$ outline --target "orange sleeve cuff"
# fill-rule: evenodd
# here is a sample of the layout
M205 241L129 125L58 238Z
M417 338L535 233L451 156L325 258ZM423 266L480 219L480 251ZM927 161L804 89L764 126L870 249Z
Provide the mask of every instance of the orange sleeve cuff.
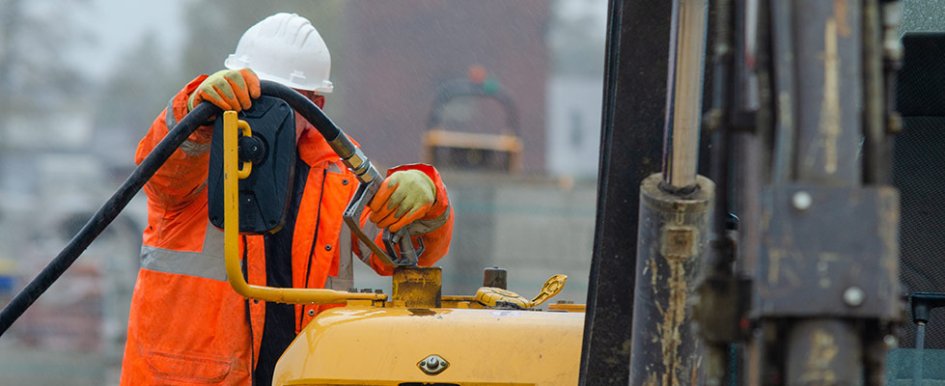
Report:
M175 121L178 122L188 113L188 98L209 75L203 74L198 76L191 81L180 91L172 98L170 105ZM197 129L189 138L190 141L201 144L210 142L211 137L207 135L202 135L201 131Z

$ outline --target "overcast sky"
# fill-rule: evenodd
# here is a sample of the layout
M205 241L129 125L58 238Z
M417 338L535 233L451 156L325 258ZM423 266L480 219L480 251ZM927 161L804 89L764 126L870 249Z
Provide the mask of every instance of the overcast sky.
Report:
M90 49L75 53L75 59L79 61L80 67L99 80L112 68L115 60L132 47L147 33L153 32L167 52L169 62L179 61L179 51L174 48L179 47L183 35L180 22L184 6L189 0L132 1L124 0L90 0L91 6L77 16L83 20L85 28L95 37L95 42ZM606 23L606 0L564 0L559 3L559 13L566 18L578 18L585 15L591 15L602 30ZM104 65L88 65L88 63L101 63Z
M121 54L131 48L149 31L153 31L168 54L171 61L178 59L178 51L173 49L181 44L182 35L180 21L183 6L187 0L136 1L121 0L91 0L91 7L81 15L85 25L95 39L91 48L75 54L76 59L83 63L104 63L99 66L84 65L80 66L93 76L99 79L111 69L114 62Z

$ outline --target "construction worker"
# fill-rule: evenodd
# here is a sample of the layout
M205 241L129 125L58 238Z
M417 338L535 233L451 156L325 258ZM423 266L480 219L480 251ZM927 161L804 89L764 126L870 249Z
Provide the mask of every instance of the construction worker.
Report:
M318 305L287 305L245 300L229 287L225 276L222 232L208 221L207 177L212 126L199 128L145 186L150 221L143 235L142 262L133 296L121 380L122 385L251 385L270 385L275 362L297 333L320 311ZM350 287L350 256L352 252L383 276L393 272L352 239L342 220L342 211L358 186L357 180L314 128L297 114L297 161L293 194L284 228L272 235L249 235L240 237L244 270L250 284L302 288L332 288L346 290ZM299 15L280 13L262 20L243 34L233 55L225 61L226 70L197 77L173 97L137 147L136 161L141 162L172 127L200 102L209 102L225 110L246 110L260 93L259 79L275 81L297 90L322 107L333 86L329 79L330 57L323 39L309 21ZM393 168L367 209L371 222L395 232L406 226L415 239L422 236L425 247L418 264L429 266L445 254L450 242L453 219L445 188L436 170L430 165L414 164Z

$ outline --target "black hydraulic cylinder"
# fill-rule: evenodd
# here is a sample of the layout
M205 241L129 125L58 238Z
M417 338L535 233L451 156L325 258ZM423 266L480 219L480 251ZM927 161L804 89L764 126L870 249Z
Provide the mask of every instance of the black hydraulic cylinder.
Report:
M696 385L702 383L701 376L702 356L701 341L690 328L692 317L691 298L701 264L700 258L707 247L707 232L715 186L711 180L701 176L697 176L697 189L686 195L669 194L660 188L661 174L652 174L641 185L635 297L632 330L633 341L631 350L630 385Z
M855 186L861 184L861 167L857 159L861 130L862 56L861 7L860 2L847 2L843 8L818 0L793 1L793 13L806 19L803 26L795 25L796 79L798 83L797 117L798 127L796 168L798 181L827 185L842 185ZM860 360L863 354L863 342L855 337L853 323L834 319L808 319L794 326L787 342L788 358L786 369L787 384L857 385L861 383L863 368ZM821 361L814 365L809 362L820 355L825 347L817 344L818 339L836 342L835 360ZM843 375L843 382L830 377L834 375ZM816 366L820 371L811 373L812 366Z
M846 2L846 7L837 7L834 3L817 0L801 0L791 2L795 17L804 17L804 24L795 24L793 31L795 56L794 78L797 83L797 123L799 129L797 135L796 180L833 185L856 185L860 183L861 168L857 158L861 135L861 63L862 59L861 8L859 2Z
M838 355L838 353L859 353L855 351L848 351L846 347L858 347L862 345L860 336L845 321L834 319L822 318L824 319L806 319L793 324L787 339L792 343L787 347L786 370L786 385L863 385L863 371L849 371L849 369L861 368L862 357L858 355Z
M750 383L770 383L773 378L783 385L843 385L876 384L865 376L879 365L867 365L865 357L882 339L881 333L863 332L855 320L878 321L890 316L889 283L895 281L896 223L898 214L894 192L862 189L861 162L857 159L862 136L863 92L863 1L829 2L818 0L769 1L773 55L772 63L776 123L773 181L762 189L761 213L745 213L753 236L761 243L758 260L746 260L753 268L756 286L753 311L760 327L752 351L767 358L754 361ZM872 240L874 234L885 235L883 247L864 251L862 240ZM871 281L855 281L867 275L877 275ZM794 289L815 291L801 297ZM834 268L833 261L843 261L843 268ZM832 213L831 208L849 209Z
M335 123L319 108L310 99L290 88L275 82L262 80L261 82L261 94L274 97L284 100L293 110L298 113L314 126L328 142L334 141L342 132Z

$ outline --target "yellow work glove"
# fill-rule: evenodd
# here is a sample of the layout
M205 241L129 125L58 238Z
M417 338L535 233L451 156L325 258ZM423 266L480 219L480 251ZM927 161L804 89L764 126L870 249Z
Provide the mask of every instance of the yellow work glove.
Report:
M369 204L371 211L370 220L382 228L386 228L395 233L412 222L425 216L435 202L436 188L431 178L421 171L417 170L401 170L393 173L387 177L378 191Z
M211 103L224 110L232 110L239 111L250 108L252 104L251 99L260 97L260 82L256 74L248 68L236 70L221 70L207 77L188 98L188 112L201 102L206 101Z

